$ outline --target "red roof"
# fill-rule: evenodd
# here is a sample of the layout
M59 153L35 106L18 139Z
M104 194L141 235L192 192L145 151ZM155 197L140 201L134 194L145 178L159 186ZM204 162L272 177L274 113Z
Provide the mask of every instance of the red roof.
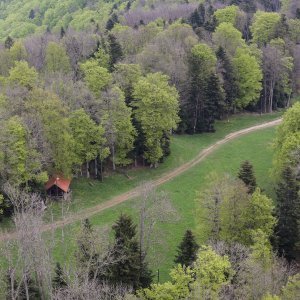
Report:
M45 189L48 190L55 185L65 192L66 194L69 190L69 188L71 181L70 179L67 179L60 176L54 176L49 179L49 180L45 185Z

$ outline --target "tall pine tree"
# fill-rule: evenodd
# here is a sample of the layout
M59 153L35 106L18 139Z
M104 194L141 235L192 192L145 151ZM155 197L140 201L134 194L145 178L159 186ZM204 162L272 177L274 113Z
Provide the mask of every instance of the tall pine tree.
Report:
M299 259L300 245L300 226L299 222L300 218L300 207L299 184L296 179L293 171L290 167L286 167L283 171L280 182L279 182L276 193L277 193L277 215L278 221L275 232L277 237L277 246L279 254L285 256L289 261L293 260L298 257Z
M59 262L58 264L57 262L55 270L55 275L53 279L52 284L54 289L61 289L67 286L67 282L65 277L64 274L63 270Z
M115 243L113 249L113 260L115 263L110 267L108 279L113 283L123 283L127 285L131 285L135 290L142 287L146 287L150 285L152 276L150 271L148 269L145 261L145 257L142 257L138 244L136 236L136 225L134 225L130 216L124 215L122 214L113 226L115 237Z
M252 164L248 161L245 161L241 164L240 169L238 174L238 178L242 180L248 188L248 192L251 194L254 193L255 190L257 186Z
M187 266L191 266L194 261L196 261L197 257L197 252L200 246L196 243L195 238L191 230L187 230L185 233L182 241L178 247L178 252L175 258L174 262L183 265Z

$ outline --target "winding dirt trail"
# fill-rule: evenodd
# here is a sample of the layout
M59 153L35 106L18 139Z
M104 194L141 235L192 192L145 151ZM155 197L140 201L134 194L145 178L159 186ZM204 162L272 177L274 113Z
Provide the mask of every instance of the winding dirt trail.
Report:
M281 118L269 122L254 126L231 133L226 136L222 139L208 147L204 149L192 160L180 166L175 169L164 174L159 178L150 182L156 187L161 185L169 181L188 170L205 159L209 155L217 149L222 145L239 137L258 130L267 128L279 125L282 120ZM105 210L113 207L135 197L139 196L140 192L140 188L138 187L127 192L114 197L106 202L100 204L86 209L80 212L77 212L66 217L65 219L54 222L55 223L45 224L42 228L42 232L48 231L63 227L72 223L88 218ZM12 239L16 236L14 232L8 232L0 235L0 241Z

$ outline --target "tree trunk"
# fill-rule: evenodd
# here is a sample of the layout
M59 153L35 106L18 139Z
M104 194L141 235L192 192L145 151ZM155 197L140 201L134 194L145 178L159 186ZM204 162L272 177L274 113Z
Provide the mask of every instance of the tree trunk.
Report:
M95 178L99 177L98 176L98 163L97 156L94 161L95 165Z
M115 171L116 170L115 161L115 149L113 144L112 149L112 156L113 170Z
M86 165L86 170L87 178L90 178L89 167L89 163L87 160Z

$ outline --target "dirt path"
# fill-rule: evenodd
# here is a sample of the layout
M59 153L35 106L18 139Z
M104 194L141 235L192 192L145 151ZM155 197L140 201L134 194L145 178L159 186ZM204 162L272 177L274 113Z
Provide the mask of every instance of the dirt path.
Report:
M221 140L204 149L192 160L171 171L164 174L159 178L150 182L155 186L159 186L183 173L202 161L209 155L221 146L241 136L258 130L267 128L279 125L282 119L278 119L273 121L254 126L231 133L226 136ZM117 196L105 202L95 206L86 209L82 211L71 215L62 220L57 221L53 223L44 225L42 229L43 232L56 229L61 228L67 225L90 217L103 211L107 209L115 206L135 197L137 197L140 193L139 186L127 192ZM4 241L6 240L13 239L16 233L12 232L0 235L0 241Z

